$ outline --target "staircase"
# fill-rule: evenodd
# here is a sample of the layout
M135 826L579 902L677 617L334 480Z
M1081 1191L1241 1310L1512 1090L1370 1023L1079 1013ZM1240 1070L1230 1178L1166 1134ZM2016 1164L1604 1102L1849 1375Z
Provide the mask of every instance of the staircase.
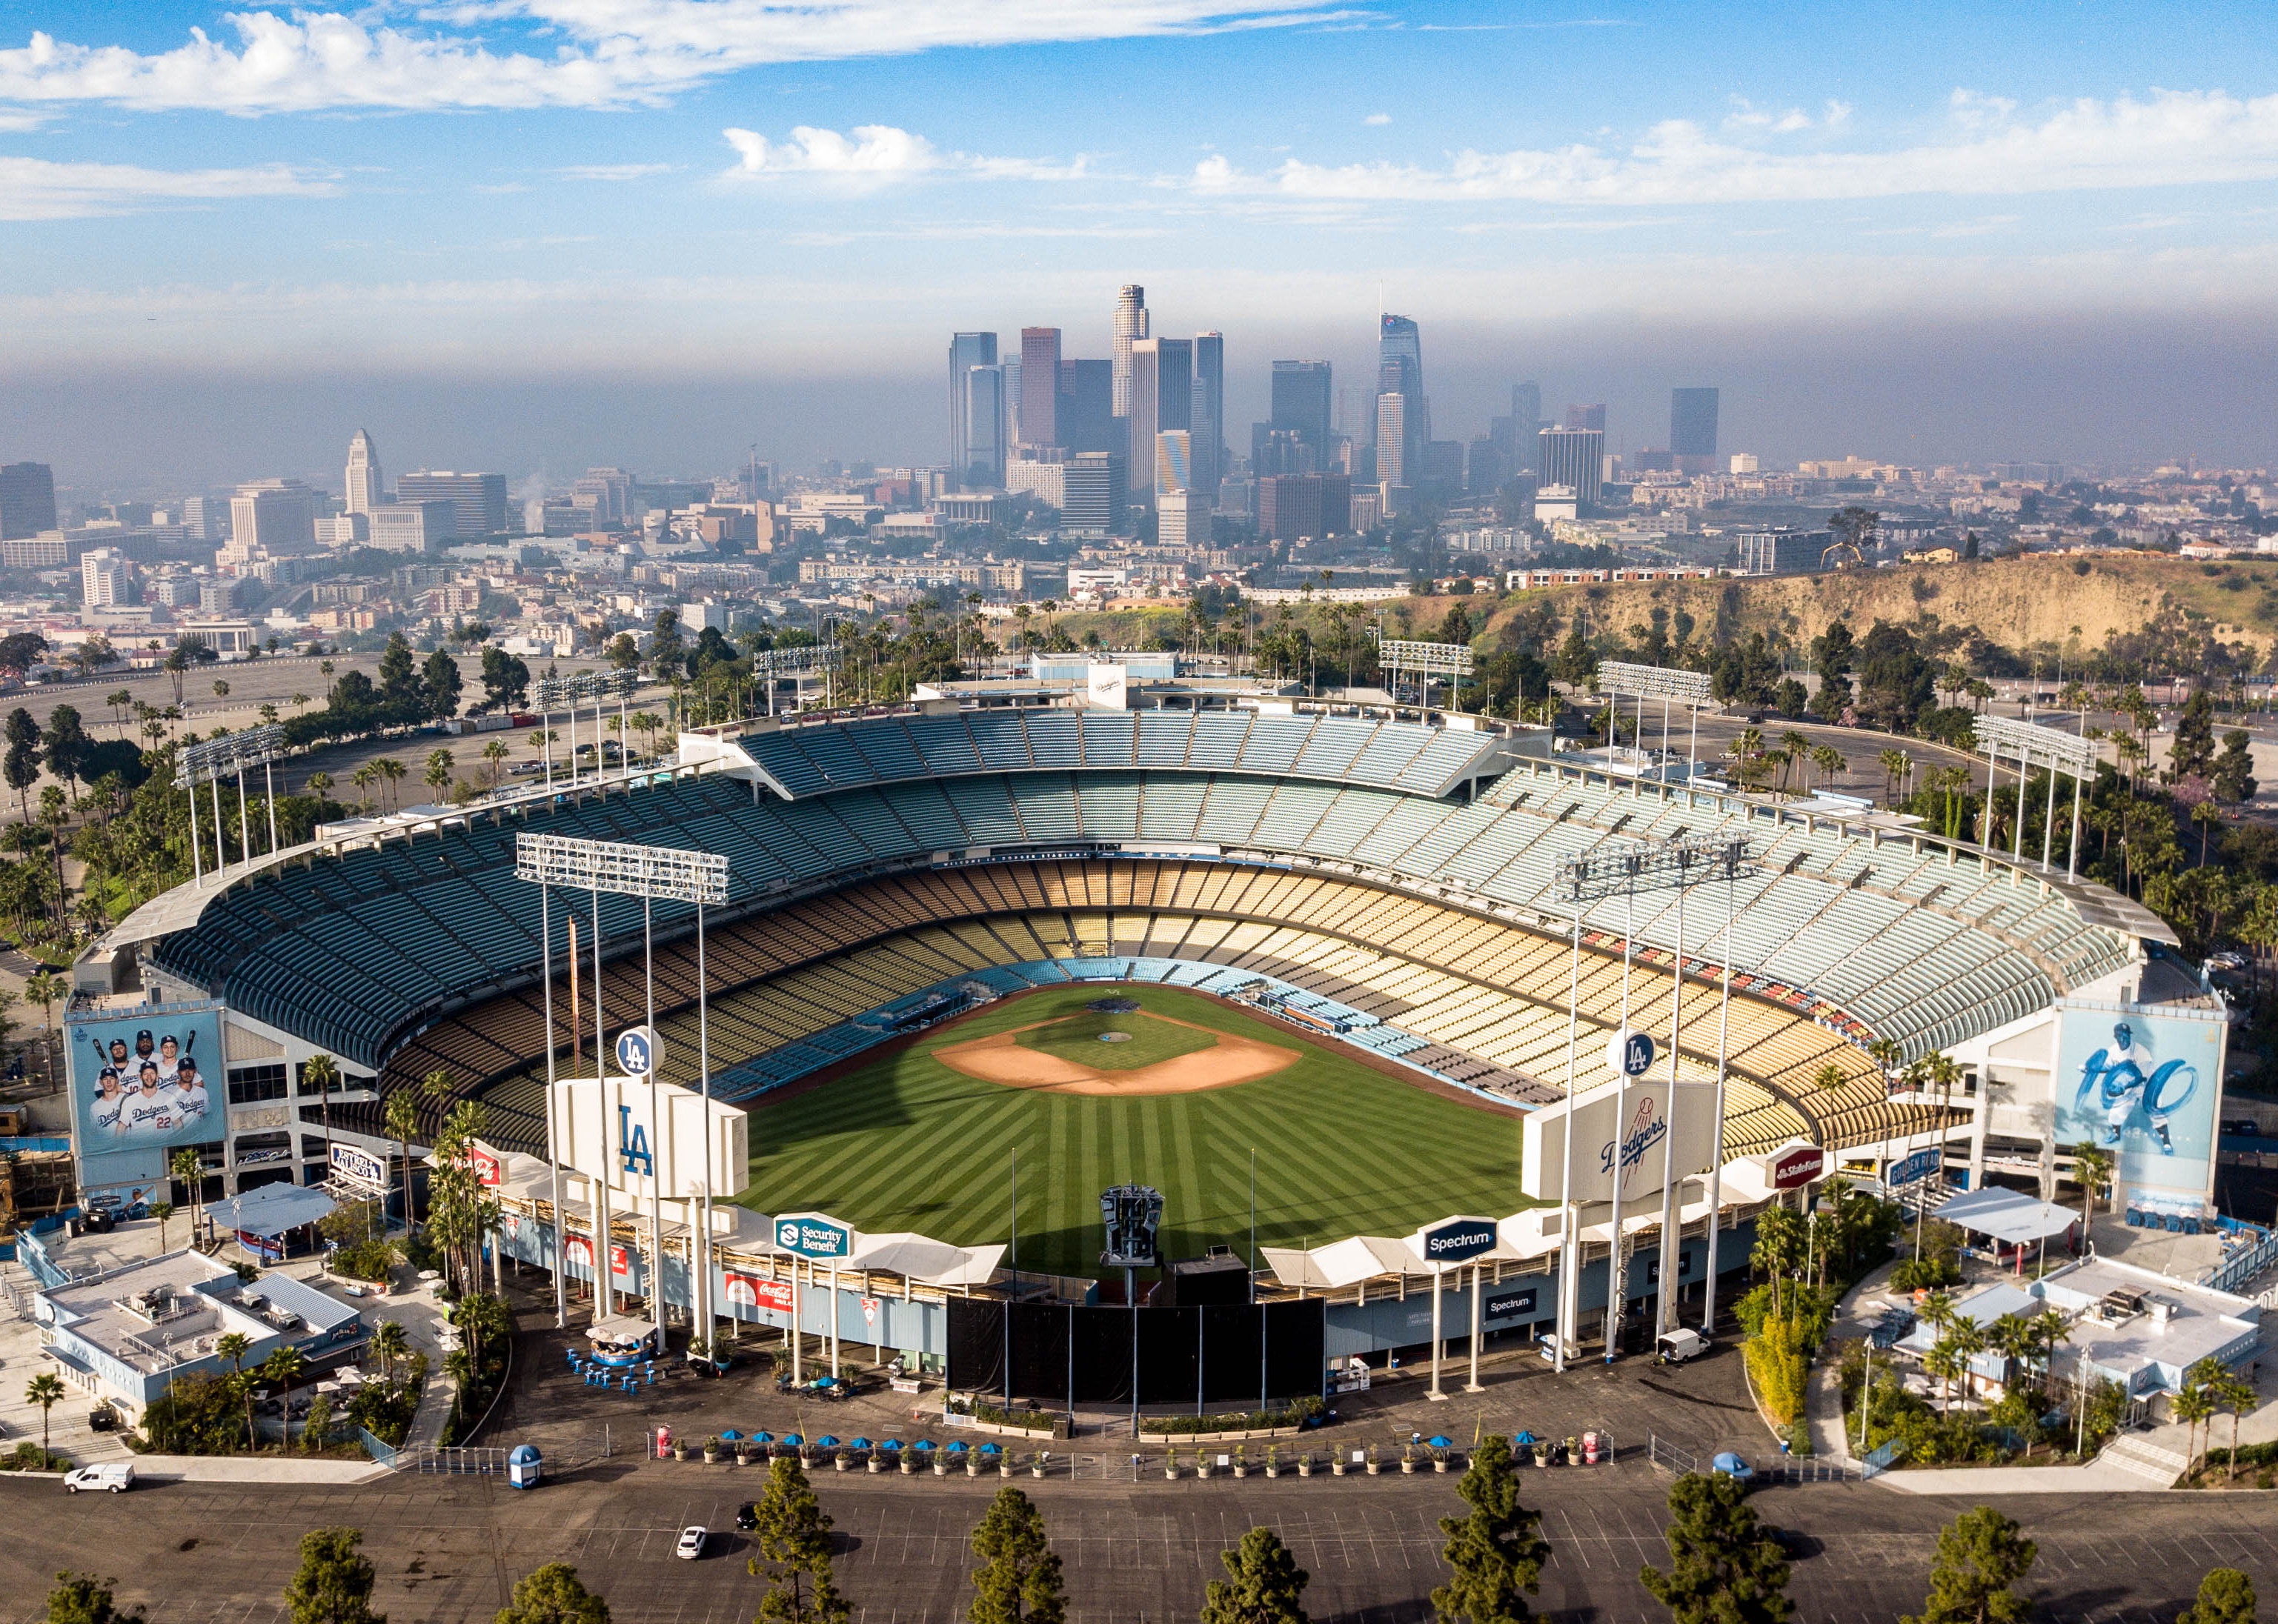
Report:
M2098 1463L2115 1466L2160 1488L2170 1488L2187 1468L2190 1460L2180 1440L2170 1442L2163 1433L2122 1433L2099 1454Z

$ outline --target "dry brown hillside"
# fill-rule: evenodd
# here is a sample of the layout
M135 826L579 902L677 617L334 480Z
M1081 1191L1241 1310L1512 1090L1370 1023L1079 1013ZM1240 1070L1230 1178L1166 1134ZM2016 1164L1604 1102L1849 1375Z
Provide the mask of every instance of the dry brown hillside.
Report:
M2167 612L2206 619L2223 642L2252 644L2260 662L2278 642L2278 560L2209 564L2153 554L2121 553L2086 558L2052 556L1772 578L1565 587L1521 593L1502 600L1497 618L1548 598L1563 618L1586 601L1593 622L1622 636L1657 605L1692 614L1702 637L1716 625L1721 605L1738 617L1737 631L1779 632L1804 644L1841 617L1861 637L1877 619L1919 628L1975 626L1990 639L2012 648L2072 643L2075 648L2098 649L2113 631L2137 631Z

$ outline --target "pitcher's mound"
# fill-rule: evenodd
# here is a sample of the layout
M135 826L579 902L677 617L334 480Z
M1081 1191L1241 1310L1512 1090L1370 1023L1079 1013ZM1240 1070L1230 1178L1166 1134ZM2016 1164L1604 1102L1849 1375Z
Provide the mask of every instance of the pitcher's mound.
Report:
M1136 1018L1166 1022L1208 1041L1150 1064L1125 1068L1099 1067L1021 1042L1021 1035L1064 1023L1042 1022L933 1050L933 1058L965 1075L1013 1087L1085 1095L1142 1095L1194 1092L1234 1086L1272 1075L1297 1062L1301 1052L1258 1041L1230 1035L1150 1012ZM1099 1033L1089 1041L1121 1037L1130 1041L1128 1033Z

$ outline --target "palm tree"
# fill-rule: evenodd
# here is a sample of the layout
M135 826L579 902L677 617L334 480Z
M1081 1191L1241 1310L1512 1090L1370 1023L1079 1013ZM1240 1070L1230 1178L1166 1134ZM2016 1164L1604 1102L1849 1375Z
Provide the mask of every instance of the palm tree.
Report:
M251 1384L243 1379L242 1361L252 1346L251 1338L241 1332L229 1332L218 1338L215 1346L216 1353L230 1361L233 1384L245 1401L248 1449L254 1448L256 1441L254 1420L251 1404Z
M375 1329L371 1341L372 1351L381 1361L384 1378L392 1382L394 1363L408 1353L409 1346L408 1337L401 1323L393 1320L382 1320Z
M1988 1342L1984 1330L1958 1312L1941 1340L1941 1346L1950 1347L1953 1357L1953 1378L1960 1381L1963 1398L1968 1398L1971 1358L1987 1349Z
M295 707L296 714L304 710L311 697L302 692L295 692L290 696L290 703Z
M401 761L392 758L381 758L373 764L380 778L388 786L388 802L391 812L397 809L398 800L394 786L408 774L408 769Z
M371 803L371 788L380 775L375 765L368 761L359 765L351 774L351 782L358 791L358 807L360 812L369 812Z
M2203 1361L2187 1371L2183 1388L2172 1403L2172 1414L2187 1424L2187 1451L2185 1475L2189 1475L2197 1463L2200 1425L2206 1423L2209 1430L2219 1403L2213 1387L2202 1373Z
M166 1242L167 1225L174 1209L171 1201L160 1201L150 1204L148 1209L149 1216L161 1224L161 1251L162 1254L167 1250Z
M307 1361L298 1349L289 1346L280 1346L271 1353L259 1368L261 1376L279 1389L285 1447L290 1447L290 1392L294 1383L308 1373Z
M483 750L482 756L488 766L491 787L495 789L501 781L505 762L510 751L503 740L493 739Z
M401 1152L404 1192L403 1212L407 1231L416 1227L412 1194L412 1166L409 1145L409 1138L417 1131L417 1102L409 1091L398 1091L388 1098L385 1112L385 1127L389 1135L398 1140Z
M1823 743L1814 747L1811 755L1812 765L1819 771L1821 786L1824 788L1848 769L1847 759L1834 747Z
M321 800L328 796L334 786L334 782L330 774L320 770L310 774L305 782L304 787L309 794Z
M439 748L428 755L423 782L440 797L447 789L454 776L454 762L450 750Z
M66 1390L59 1378L52 1371L43 1371L31 1378L26 1391L26 1401L37 1405L42 1414L42 1450L43 1458L48 1455L50 1447L50 1417L53 1406L67 1396Z
M107 694L104 704L114 712L114 725L124 731L126 713L135 705L134 697L131 690L121 689Z
M26 984L24 995L27 1003L37 1003L42 1010L43 1028L53 1030L50 1013L51 1007L63 995L63 982L52 972L42 969L28 979Z
M2092 1229L2092 1215L2098 1193L2106 1185L2113 1170L2114 1161L2110 1152L2084 1140L2074 1146L2075 1176L2083 1188L2083 1236L2084 1242Z
M182 1184L189 1197L193 1249L196 1245L197 1224L204 1171L198 1152L187 1147L174 1153L169 1169L171 1176Z

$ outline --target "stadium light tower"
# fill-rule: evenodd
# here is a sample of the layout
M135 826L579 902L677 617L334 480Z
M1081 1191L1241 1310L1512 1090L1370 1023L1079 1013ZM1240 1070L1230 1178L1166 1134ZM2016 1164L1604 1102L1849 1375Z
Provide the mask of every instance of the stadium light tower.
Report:
M2068 865L2068 880L2075 877L2084 781L2098 766L2101 757L2096 742L2019 720L1980 715L1974 725L1976 748L1986 751L1989 760L1988 808L2002 757L2014 754L2018 763L2018 811L2014 824L2012 859L2021 861L2026 786L2032 763L2038 759L2049 771L2048 803L2045 814L2042 865L2045 871L2051 867L2056 774L2062 770L2074 777L2075 788Z
M1474 670L1474 654L1470 645L1384 638L1379 633L1380 664L1394 679L1393 697L1397 705L1397 674L1404 669L1418 675L1418 703L1419 710L1426 708L1429 682L1434 675L1450 677L1452 696L1460 710L1460 679Z
M210 785L217 851L217 877L227 866L218 785L224 775L235 776L239 796L241 856L248 861L251 854L245 806L244 770L259 766L265 774L270 853L279 849L274 808L273 762L284 749L283 728L278 724L266 724L238 732L218 734L208 739L182 745L178 750L175 785L187 789L194 860L194 883L203 884L202 853L196 825L195 789L201 782Z
M1635 897L1639 890L1676 890L1677 919L1673 953L1669 1082L1678 1081L1685 958L1684 901L1690 888L1721 879L1727 883L1717 1059L1715 1147L1711 1155L1705 1325L1713 1325L1723 1124L1726 1096L1731 941L1737 902L1737 880L1750 870L1748 843L1744 836L1714 834L1658 841L1609 842L1559 863L1556 889L1571 908L1568 1098L1577 1093L1579 943L1585 904L1620 896L1624 909L1621 1032L1627 1032ZM1565 1133L1562 1184L1567 1207L1562 1216L1559 1332L1553 1361L1563 1372L1579 1315L1581 1257L1572 1181L1575 1134ZM1678 1265L1677 1193L1682 1179L1673 1164L1664 1171L1661 1225L1661 1276L1656 1292L1657 1323L1662 1330L1674 1327L1674 1288ZM1616 1167L1606 1330L1606 1361L1614 1359L1627 1285L1619 1171ZM1619 1072L1615 1120L1617 1142L1627 1117L1629 1072Z
M557 1328L567 1324L566 1263L567 1227L561 1199L561 1168L554 1132L555 1041L553 1018L550 890L558 885L587 890L591 897L596 1079L606 1080L600 895L637 896L643 903L646 1022L654 1033L653 904L659 898L693 904L696 920L699 1079L704 1117L704 1173L699 1242L693 1259L691 1313L708 1343L713 1325L710 1290L712 1247L711 1136L705 908L727 901L729 859L723 856L672 847L626 844L524 831L516 836L517 878L540 887L542 961L548 1094L548 1149L555 1224L555 1290ZM610 1303L610 1223L605 1176L594 1175L597 1301L605 1315ZM661 1353L665 1337L661 1213L663 1191L652 1193L650 1294ZM658 1109L658 1067L649 1072L652 1120L661 1138L664 1119Z
M619 705L621 738L629 737L629 722L625 714L627 698L638 686L638 674L628 668L606 671L587 671L542 679L536 686L536 698L540 708L540 731L545 749L547 786L554 784L549 718L556 708L569 712L570 787L577 784L576 732L578 701L589 698L595 701L594 729L597 778L602 774L605 764L601 743L601 701L614 696Z
M1662 702L1662 755L1666 759L1670 703L1684 704L1693 721L1688 744L1688 787L1691 783L1697 751L1697 724L1699 709L1711 699L1712 679L1707 673L1615 661L1600 661L1597 671L1598 690L1611 700L1628 697L1636 700L1638 747L1642 756L1643 713L1645 701L1652 698ZM1643 774L1641 770L1632 787L1641 787ZM1615 739L1609 738L1609 750L1617 747Z

